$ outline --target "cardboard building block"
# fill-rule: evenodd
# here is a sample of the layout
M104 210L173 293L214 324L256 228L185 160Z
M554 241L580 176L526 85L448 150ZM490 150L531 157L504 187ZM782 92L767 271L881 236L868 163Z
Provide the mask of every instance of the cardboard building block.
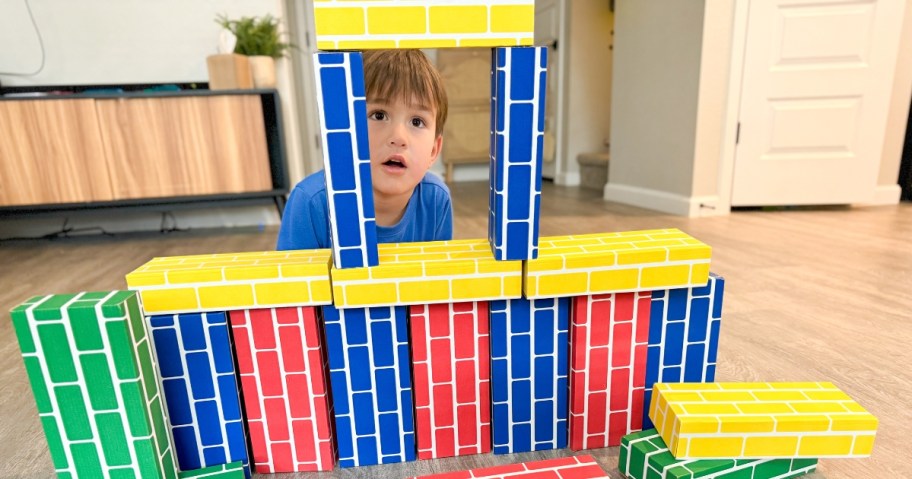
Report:
M782 479L804 475L814 471L817 463L817 459L724 459L680 460L674 458L655 429L651 429L625 436L622 440L618 466L621 473L631 479Z
M788 458L865 457L871 454L878 422L876 418L830 382L804 382L800 383L658 383L654 386L650 417L674 457L680 459L723 458Z
M406 306L341 309L326 305L323 309L334 412L336 438L340 467L349 467L402 462L415 460L415 445Z
M484 301L413 306L409 308L412 354L418 459L426 459L491 452L490 430L490 361L488 304Z
M146 323L140 312L136 293L131 291L114 291L56 295L34 297L12 310L12 319L55 469L59 477L80 478L116 477L177 478L177 470L153 353Z
M518 261L495 261L486 240L457 240L447 241L423 242L379 245L380 265L368 268L332 269L333 303L336 308L444 303L516 298L521 297L522 279L522 263Z
M522 299L490 302L491 334L491 368L493 452L499 454L563 448L567 446L568 376L568 341L569 299L555 299L530 300Z
M524 260L536 258L538 254L539 224L547 61L547 47L515 47L492 49L491 154L489 212L489 239L496 260Z
M162 388L168 411L168 423L174 442L174 450L180 471L187 471L239 461L249 473L247 448L226 314L222 313L186 313L178 315L160 315L147 317L162 381Z
M451 0L397 1L380 2L367 0L355 1L318 0L314 2L314 16L318 49L324 50L353 50L407 48L481 47L529 45L533 42L534 0L479 0L455 1Z
M179 479L244 479L247 468L239 461L227 464L219 465L194 470L179 472Z
M593 458L587 455L568 457L533 461L460 471L442 473L410 478L414 479L497 479L520 478L535 479L539 478L570 479L593 479L609 477Z
M190 313L291 306L304 306L329 304L332 300L329 278L330 250L277 251L202 255L154 258L125 277L130 289L139 291L145 315Z
M233 311L229 313L232 335L234 342L255 472L262 473L332 470L335 456L332 443L331 412L326 384L326 369L321 342L321 334L314 307L297 307Z
M651 292L638 292L576 297L572 299L570 334L570 447L575 450L599 448L619 445L622 437L631 432L641 430L644 405L644 388L651 299Z
M607 293L642 291L705 285L708 279L711 248L677 229L652 230L551 237L540 238L539 258L524 262L524 296L531 299L549 297L577 296Z
M669 383L680 382L714 382L724 287L724 278L711 273L709 280L704 286L653 291L649 327L649 341L647 357L645 398L643 412L643 429L650 429L654 427L648 416L653 384L657 382Z
M315 53L313 57L322 144L328 211L330 222L333 262L336 268L357 268L378 265L377 244L367 125L367 112L362 57L359 52L343 53Z

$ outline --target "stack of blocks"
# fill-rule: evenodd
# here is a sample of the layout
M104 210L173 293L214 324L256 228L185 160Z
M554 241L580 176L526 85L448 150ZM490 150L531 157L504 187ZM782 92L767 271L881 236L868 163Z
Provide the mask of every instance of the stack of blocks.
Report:
M648 477L691 478L729 478L762 479L795 477L813 471L819 457L865 457L870 455L877 426L877 419L831 383L657 383L654 389L655 396L649 414L657 428L623 437L619 469L630 478L643 479Z
M655 431L629 436L651 422L646 413L653 394L653 419L667 442L685 432L661 382L708 382L714 379L724 280L709 273L710 247L675 229L538 238L547 56L545 47L526 47L532 42L534 3L530 0L386 2L317 0L314 9L320 50L492 46L489 227L487 239L377 245L374 219L363 68L359 52L318 52L314 58L333 249L155 258L126 277L132 291L35 297L13 311L15 326L56 467L62 477L235 477L239 474L331 470L336 462L347 467L492 452L509 453L569 447L577 450L624 444L622 471L655 469L650 460L671 455ZM585 469L597 476L589 458L506 471ZM870 445L862 434L849 449L860 453ZM813 466L796 459L789 472ZM738 459L733 467L762 468ZM710 438L729 433L722 425Z

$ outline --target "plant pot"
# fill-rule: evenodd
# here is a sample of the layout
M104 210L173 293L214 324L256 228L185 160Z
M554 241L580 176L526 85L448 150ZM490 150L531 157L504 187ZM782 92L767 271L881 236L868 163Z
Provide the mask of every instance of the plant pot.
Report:
M257 55L259 56L249 56L248 59L253 79L253 84L254 88L275 88L276 84L276 67L273 57Z
M207 66L209 78L209 89L214 90L239 89L249 89L254 87L253 76L252 78L250 63L247 56L235 54L216 54L207 57Z

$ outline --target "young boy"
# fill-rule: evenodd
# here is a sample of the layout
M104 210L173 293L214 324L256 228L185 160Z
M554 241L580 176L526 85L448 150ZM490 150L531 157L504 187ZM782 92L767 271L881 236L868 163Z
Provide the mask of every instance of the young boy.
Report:
M448 187L436 176L428 172L441 150L443 128L447 114L447 98L439 73L420 50L374 50L363 53L367 108L371 174L378 243L452 240L452 209ZM277 243L277 250L330 248L329 221L324 170L307 177L294 188L285 207Z

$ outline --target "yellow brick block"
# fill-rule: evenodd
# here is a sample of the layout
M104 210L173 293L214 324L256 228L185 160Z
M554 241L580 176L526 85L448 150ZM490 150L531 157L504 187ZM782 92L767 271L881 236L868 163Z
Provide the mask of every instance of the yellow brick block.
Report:
M566 255L565 260L566 268L570 269L587 268L614 266L617 261L616 253L611 251L595 254L584 254Z
M332 280L335 282L356 281L367 280L371 278L371 268L361 267L363 268L348 268L340 269L332 268L330 272Z
M333 300L331 285L330 281L327 279L310 280L310 292L312 303L316 305L331 304Z
M412 7L398 6L391 7L368 7L367 17L368 19L368 33L372 35L383 34L418 34L427 32L426 13L425 7L421 6Z
M429 10L430 26L430 32L434 34L451 33L483 33L487 31L488 23L487 7L483 5L468 5L464 6L431 6Z
M640 288L658 288L685 285L689 283L690 275L690 265L675 265L670 266L644 267L641 273L640 284Z
M318 36L327 35L363 35L366 33L364 20L364 12L362 8L321 8L317 5L314 9L314 14L316 33ZM318 43L318 48L322 48Z
M757 433L774 432L775 428L775 424L773 420L770 416L763 415L753 416L743 415L745 416L726 417L722 423L720 428L722 433ZM686 424L692 420L690 417L687 421L682 421L683 424ZM703 419L701 418L692 418L695 419Z
M519 276L522 270L522 261L499 261L491 259L487 259L485 260L480 260L476 263L477 265L478 273L482 274L491 273L510 273Z
M373 280L402 279L419 277L423 276L423 269L421 263L392 263L390 264L381 264L378 266L370 268L370 275Z
M694 402L703 401L703 395L700 393L692 391L676 392L672 390L668 392L663 393L662 398L666 401L670 401L679 403L684 402Z
M249 266L241 268L226 268L224 273L225 279L229 281L240 280L269 279L274 279L279 277L279 265L266 265L264 266Z
M605 292L627 290L632 290L638 288L639 271L635 268L630 268L626 269L620 269L597 271L591 273L590 291L595 292Z
M426 303L449 302L451 298L450 289L450 282L447 280L434 280L432 281L408 282L399 284L399 297L402 302L415 304L420 303Z
M126 281L129 288L134 289L143 286L155 286L164 285L166 282L164 272L134 272L126 275Z
M687 451L687 457L715 457L720 458L737 457L741 457L744 444L744 438L740 437L694 437L689 439ZM671 451L674 456L680 460L679 451Z
M478 38L480 39L467 38L459 40L459 47L486 47L509 46L521 45L516 38L509 37L505 38ZM524 43L523 45L531 45L531 43Z
M845 393L839 390L822 390L818 391L805 391L803 395L812 400L821 400L844 401L852 401L852 399Z
M337 47L326 49L353 50L385 49L393 49L397 46L395 40L342 40L337 42Z
M697 418L692 418L686 422L682 422L678 432L682 434L687 433L687 434L708 433L716 433L720 432L720 423L718 419L714 417L701 417Z
M832 423L831 430L836 431L875 431L878 426L878 419L872 415L868 414L844 413L846 414L829 414L828 416Z
M658 383L654 388L663 391L683 391L687 392L698 391L700 392L705 391L717 391L723 389L727 389L722 386L722 383Z
M874 441L875 437L872 435L860 435L856 437L854 446L852 451L852 455L857 456L868 456L872 453L873 449Z
M340 302L339 297L334 297L334 305L341 307L350 307L397 304L399 303L397 295L398 291L397 284L394 282L358 284L352 284L343 286L344 291L343 295L344 301Z
M536 297L555 296L563 296L577 294L585 294L589 290L588 277L587 273L564 273L562 274L550 274L540 276L538 280L537 291Z
M434 48L448 48L457 47L458 43L456 39L430 39L412 40L404 39L399 41L399 47L407 49Z
M836 388L830 383L804 382L777 382L773 383L769 383L770 388L780 390L785 389L812 390L829 389L831 390Z
M172 284L187 284L198 283L217 282L223 280L222 269L189 269L187 270L172 270L167 272L168 282Z
M786 391L773 390L769 391L757 391L753 393L759 401L794 401L807 400L808 396L802 391Z
M254 285L257 306L277 305L304 304L311 304L310 290L308 281L299 281L297 282L267 283Z
M502 296L503 290L502 279L499 277L479 277L477 278L461 278L452 280L452 297L454 301L464 300L481 297Z
M840 404L842 403L825 401L826 402L795 402L791 403L792 407L799 413L835 413L846 412L846 409Z
M744 414L765 414L769 415L778 414L790 414L795 412L788 402L755 402L753 403L739 403L738 407Z
M769 383L761 382L745 382L743 383L710 383L715 385L717 389L728 390L739 390L754 391L771 390L772 388ZM681 384L682 387L686 389L687 384Z
M756 457L780 457L785 458L790 457L794 457L798 451L798 437L766 436L758 437L747 437L745 444L744 455Z
M772 416L776 424L776 431L792 433L809 432L825 431L829 429L830 421L828 417L824 415L813 415L805 414L803 415L774 415Z
M478 273L478 267L475 261L455 262L434 263L428 264L427 263L424 274L428 276L442 276L465 275L469 275ZM420 272L420 265L419 267L419 274Z
M806 435L801 437L798 450L798 455L805 457L836 456L847 456L852 455L853 435Z
M690 284L695 285L704 285L709 281L710 265L707 263L701 263L692 265L690 280Z
M541 252L538 259L524 261L524 275L530 272L561 271L565 269L564 256L544 256L544 252Z
M534 5L495 5L491 7L491 32L516 32L521 33L534 31Z
M719 415L736 415L740 414L740 410L733 404L717 403L687 403L681 405L685 412L686 416L682 419L682 423L689 419L687 416L692 415L706 414Z
M144 314L165 312L182 311L192 311L200 309L195 288L174 288L176 289L156 290L146 290L140 292Z
M711 259L711 247L704 245L699 246L679 246L674 248L670 248L669 253L669 261L679 261L703 259Z
M252 285L247 284L235 285L201 286L198 290L200 305L203 309L221 308L230 309L246 309L255 305Z
M503 291L502 293L503 299L511 299L520 297L522 294L522 289L523 285L522 278L518 276L508 276L503 278Z
M754 397L750 392L744 391L729 391L722 390L718 391L707 391L700 394L699 395L703 400L712 402L721 401L729 402L750 401L754 401Z
M321 264L317 263L312 264L282 264L278 266L282 277L287 278L305 277L320 276L327 277L330 271L330 267L328 263Z
M320 50L328 51L337 49L337 41L328 41L322 40L324 41L317 41L317 48Z
M617 264L622 265L640 265L650 263L658 263L667 261L668 252L663 249L651 249L649 250L638 250L618 251L617 256Z

